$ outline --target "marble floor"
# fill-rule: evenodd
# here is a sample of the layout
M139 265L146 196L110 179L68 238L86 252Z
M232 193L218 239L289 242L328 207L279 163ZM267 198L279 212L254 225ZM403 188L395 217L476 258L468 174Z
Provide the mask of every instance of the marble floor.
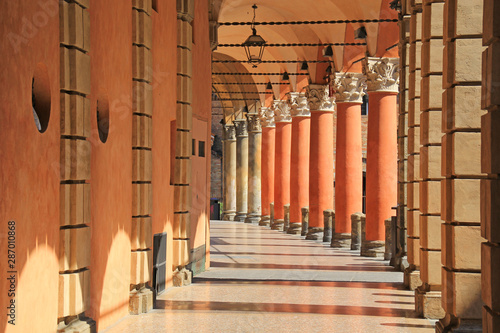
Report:
M304 240L299 236L289 235L262 227L236 222L211 221L211 269L194 278L194 283L187 287L170 289L158 297L155 310L139 316L128 316L104 332L110 333L163 332L368 332L434 332L434 322L426 319L415 318L413 293L402 287L403 274L392 270L388 263L379 259L363 258L355 251L332 249L325 243Z

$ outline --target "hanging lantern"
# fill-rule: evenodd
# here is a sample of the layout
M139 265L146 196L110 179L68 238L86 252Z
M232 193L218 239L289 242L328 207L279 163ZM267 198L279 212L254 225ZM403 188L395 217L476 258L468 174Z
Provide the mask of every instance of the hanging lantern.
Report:
M262 58L266 42L261 36L257 34L255 27L255 11L258 7L254 4L252 7L254 10L254 15L251 28L252 29L252 33L243 44L246 54L249 63L253 65L254 68L256 68L258 64L262 62Z

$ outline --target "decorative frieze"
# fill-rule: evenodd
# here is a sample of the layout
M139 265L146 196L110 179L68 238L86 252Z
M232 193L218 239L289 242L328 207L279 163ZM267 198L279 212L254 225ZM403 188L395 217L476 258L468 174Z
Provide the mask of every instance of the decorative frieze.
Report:
M248 124L248 131L251 132L261 132L262 130L259 114L255 113L249 113L247 114Z
M273 107L275 115L275 121L278 122L291 122L291 109L287 101L278 100L274 100Z
M289 105L291 110L291 116L294 117L310 117L310 111L307 99L305 93L293 92L290 95Z
M361 73L336 73L332 75L331 80L333 88L335 95L336 103L363 103L363 97L365 94L364 90L366 89L366 76Z
M306 98L307 96L310 111L326 111L335 112L335 97L330 96L330 92L329 85L309 85L307 89Z
M367 79L367 90L370 92L390 92L399 93L399 58L384 58L366 57L363 62L363 71Z
M236 137L247 137L248 135L248 131L247 124L246 120L242 119L238 119L234 121L234 125L236 129Z

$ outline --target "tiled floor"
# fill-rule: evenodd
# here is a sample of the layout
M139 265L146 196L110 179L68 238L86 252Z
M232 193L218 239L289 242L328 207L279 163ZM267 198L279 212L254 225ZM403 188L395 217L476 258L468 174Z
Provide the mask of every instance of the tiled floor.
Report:
M402 288L402 273L394 272L385 261L363 258L353 251L333 249L319 242L302 240L299 236L289 235L258 226L235 222L211 221L211 269L197 276L191 286L171 289L159 297L155 310L140 316L128 316L105 332L107 333L146 332L367 332L434 332L434 322L424 319L414 318L414 302L413 293Z

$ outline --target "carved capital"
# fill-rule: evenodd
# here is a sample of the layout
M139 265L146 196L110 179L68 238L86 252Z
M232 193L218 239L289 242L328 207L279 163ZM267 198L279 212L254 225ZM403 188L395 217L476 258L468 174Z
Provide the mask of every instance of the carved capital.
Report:
M399 93L399 58L382 58L366 57L363 62L363 71L367 78L367 88L369 92L388 92Z
M291 93L290 94L290 98L289 103L291 110L291 116L294 117L309 117L310 115L310 111L308 103L307 98L304 93L293 92Z
M306 96L308 101L309 107L311 111L324 111L335 112L335 98L330 96L330 92L329 85L308 85Z
M224 139L228 141L235 140L236 140L236 135L235 126L232 124L228 124L224 125L224 127L225 131L224 132Z
M233 121L234 124L236 129L236 137L247 137L248 135L247 125L247 121L243 119L238 119Z
M365 94L364 90L366 89L366 76L361 73L334 73L331 78L332 86L335 93L336 103L364 103L362 98Z
M255 113L249 113L247 114L248 124L248 132L261 132L262 130L259 114Z
M273 106L275 117L275 121L278 122L291 122L291 111L290 107L287 102L287 101L276 100L273 102Z
M273 128L275 127L274 110L271 108L265 107L261 107L260 112L260 116L261 126L264 127L269 127Z

